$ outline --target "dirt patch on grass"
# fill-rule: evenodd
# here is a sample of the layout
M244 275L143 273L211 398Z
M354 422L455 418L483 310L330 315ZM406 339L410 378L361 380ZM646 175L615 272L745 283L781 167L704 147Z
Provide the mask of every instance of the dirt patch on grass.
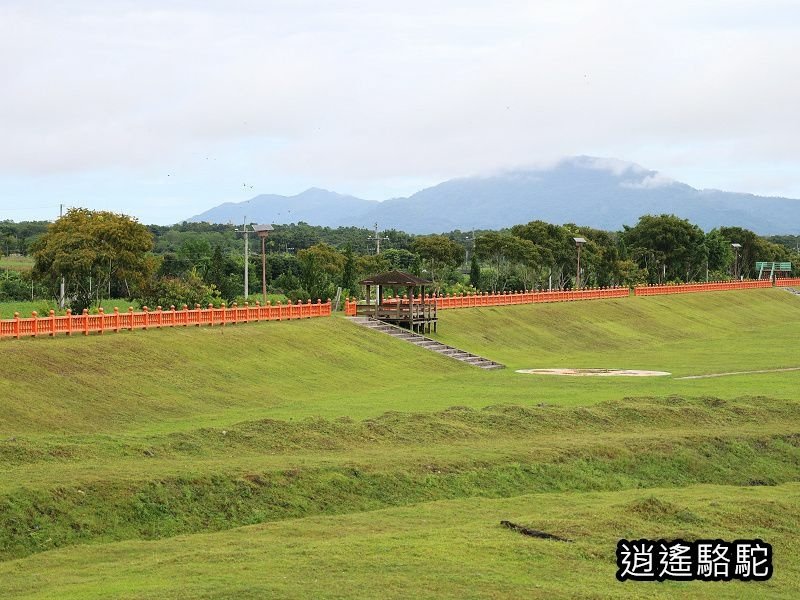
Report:
M552 368L550 369L525 369L516 371L517 373L540 375L577 376L601 376L624 377L644 377L667 376L672 373L660 371L621 369L595 368Z

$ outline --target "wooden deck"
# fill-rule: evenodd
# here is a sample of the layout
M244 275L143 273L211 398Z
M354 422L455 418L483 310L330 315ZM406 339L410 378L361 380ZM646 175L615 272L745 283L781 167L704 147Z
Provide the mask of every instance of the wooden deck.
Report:
M406 300L398 302L389 300L378 305L374 304L358 304L356 308L356 316L365 317L398 325L416 331L435 331L438 319L436 302L419 303L415 301L413 304Z

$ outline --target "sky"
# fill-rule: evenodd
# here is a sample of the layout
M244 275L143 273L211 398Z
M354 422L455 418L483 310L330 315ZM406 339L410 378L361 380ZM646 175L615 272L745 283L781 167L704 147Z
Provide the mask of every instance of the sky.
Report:
M800 2L771 0L657 0L415 1L396 2L197 0L79 1L0 0L0 220L53 219L61 204L126 213L146 223L175 223L226 201L243 201L261 193L295 194L314 186L376 200L406 195L450 178L553 163L564 156L587 155L630 160L692 186L800 198Z

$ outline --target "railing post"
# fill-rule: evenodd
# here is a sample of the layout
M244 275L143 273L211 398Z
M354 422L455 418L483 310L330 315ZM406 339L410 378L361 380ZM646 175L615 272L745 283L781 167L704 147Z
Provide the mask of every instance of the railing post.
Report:
M38 329L38 315L37 311L33 311L32 314L32 335L33 337L37 337Z
M105 320L104 311L103 307L99 307L98 310L100 318L100 327L99 332L101 336L104 333L105 327Z
M120 319L119 308L115 306L113 310L114 310L113 323L114 321L114 333L118 333L120 329Z
M89 318L88 309L84 308L82 313L83 321L83 332L85 336L88 336L89 332Z
M71 336L73 327L72 310L71 309L67 309L66 313L67 321L67 330L66 334L67 336Z
M56 329L56 325L55 312L52 308L49 312L50 322L50 337L55 337Z
M128 312L129 324L129 331L133 331L134 329L134 310L132 306L129 306Z
M15 339L20 339L20 323L19 312L15 312L14 315L14 335Z
M149 324L149 310L147 306L141 308L143 308L143 329L147 331Z
M163 311L162 306L157 306L157 328L160 329L162 324L162 315Z

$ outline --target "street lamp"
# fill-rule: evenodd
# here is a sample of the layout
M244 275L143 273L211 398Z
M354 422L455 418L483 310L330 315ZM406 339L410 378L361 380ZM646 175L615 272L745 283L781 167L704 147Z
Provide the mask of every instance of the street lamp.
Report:
M588 241L582 237L574 237L573 240L575 241L577 249L577 261L576 284L576 289L580 289L581 285L580 276L581 271L580 268L580 263L581 247Z
M264 305L267 301L266 280L266 256L265 243L269 232L273 231L273 226L269 224L255 225L253 231L260 237L261 241L262 265L262 292Z
M739 251L742 246L740 243L731 243L732 248L733 248L735 253L734 272L734 276L737 281L739 278L739 268L738 264L739 256Z

